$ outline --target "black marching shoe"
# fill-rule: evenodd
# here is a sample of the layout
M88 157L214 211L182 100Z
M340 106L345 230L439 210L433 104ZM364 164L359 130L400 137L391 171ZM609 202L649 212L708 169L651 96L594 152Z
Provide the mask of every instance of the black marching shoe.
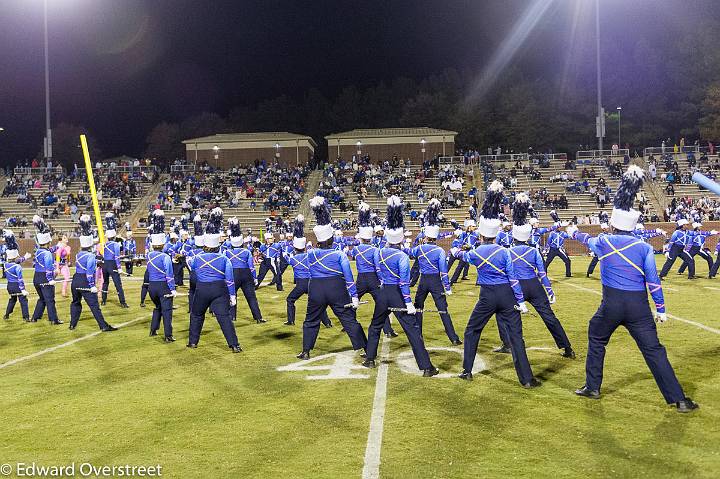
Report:
M31 322L30 318L23 318L23 321L26 322Z
M694 275L695 276L688 276L688 280L694 280L699 279L699 277Z
M129 309L129 305L127 303L123 302L124 303L120 303L120 307L122 308Z
M397 337L399 336L397 332L393 331L389 332L391 333L386 333L386 337L389 338Z
M576 358L576 354L572 347L566 347L565 349L564 347L564 351L561 356L567 358L571 359L575 359Z
M197 343L188 343L186 346L187 348L196 349L198 347Z
M362 364L363 367L369 368L371 369L376 367L376 365L375 360L371 359L366 359Z
M296 324L294 322L286 321L287 322L283 323L284 325L293 326Z
M452 340L451 343L453 345L458 346L463 344L461 340L459 339L455 339L457 340Z
M108 324L106 327L102 328L101 329L102 332L108 332L117 331L118 329L118 328Z
M470 372L464 370L458 377L461 379L468 381L472 381L473 379L473 374Z
M59 325L64 324L64 322L60 320L55 320L57 321L51 321L51 324L54 325Z
M4 320L8 320L10 319L8 315L4 315L3 318Z
M333 327L333 323L331 322L329 323L328 323L324 325L326 329L327 328L331 328Z
M238 345L230 347L232 353L239 353L243 351L239 344Z
M260 318L255 320L257 324L265 323L268 321L263 319L264 318Z
M172 336L165 336L164 338L164 342L167 343L175 342L176 341L174 337Z
M29 322L35 323L36 321L37 323L37 319L33 318L29 319L27 319L24 321Z
M522 384L523 387L527 389L531 389L536 388L541 386L541 382L536 378L534 377L527 383Z
M71 330L75 330L76 328L76 326L74 325L70 325L68 329Z
M105 306L106 305L106 301L104 298L101 302L101 306Z
M493 352L498 353L502 353L507 354L511 353L511 349L510 347L503 344L503 345L494 349L493 348Z
M675 404L679 413L688 413L694 410L699 408L699 405L690 398L686 397L685 399L676 403Z
M308 360L310 359L310 355L309 351L304 351L302 352L295 357L302 360Z
M433 366L430 367L430 368L423 370L423 377L431 377L436 375L439 374L439 369Z
M600 394L598 390L593 390L589 389L585 384L582 388L576 390L575 393L576 395L589 398L592 399L600 399Z
M149 336L157 336L157 331L155 330L151 330L149 334Z
M140 307L144 308L146 307L145 302L141 302L140 305Z
M367 358L367 354L365 350L363 350L363 351L359 356L364 359Z

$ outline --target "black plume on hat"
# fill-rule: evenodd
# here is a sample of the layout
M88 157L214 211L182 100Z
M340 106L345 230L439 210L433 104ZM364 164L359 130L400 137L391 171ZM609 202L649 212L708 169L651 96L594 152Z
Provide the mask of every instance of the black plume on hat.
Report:
M515 201L513 205L513 223L517 226L521 226L527 223L527 218L531 205L530 199L527 194L523 193L518 193L516 197Z
M151 234L163 234L165 229L165 219L164 212L158 209L153 211L151 219Z
M559 216L555 210L551 210L549 214L554 222L559 222L561 221Z
M193 219L194 236L202 236L204 233L203 225L201 216L197 213Z
M187 214L183 214L180 221L181 221L181 225L182 229L187 231L189 228L189 217Z
M18 250L19 248L18 244L14 235L12 231L10 230L3 230L3 234L7 250Z
M304 216L299 214L295 219L293 226L293 236L296 238L304 238L304 228L305 220Z
M242 235L241 228L239 222L237 218L231 218L228 222L230 233L230 237L235 238L241 237Z
M317 225L328 225L332 223L332 221L330 209L325 198L321 196L315 196L310 200L309 204L313 211L316 221Z
M361 227L366 227L371 226L371 218L370 220L371 213L370 206L364 202L360 202L358 209L358 225Z
M33 219L33 223L38 233L50 233L50 229L49 227L45 222L43 218L38 215L34 215Z
M90 216L86 214L82 214L79 219L79 227L81 236L92 236L93 234L92 229L92 225Z
M434 198L429 201L427 207L425 217L425 224L431 226L435 226L439 224L439 217L441 213L441 205L440 201Z
M222 209L218 207L211 210L206 226L206 233L211 234L220 234L222 231L223 213Z
M632 164L623 175L614 198L614 207L620 210L629 211L633 206L637 193L642 185L644 176L642 168Z
M397 196L393 195L388 199L387 204L387 229L398 229L404 227L404 217L403 212L404 206L401 199Z
M110 212L108 213L107 213L105 218L107 230L116 230L117 228L117 219L116 219L114 214Z
M490 219L498 219L500 214L503 197L503 186L501 182L495 179L489 186L482 206L481 215L483 218Z

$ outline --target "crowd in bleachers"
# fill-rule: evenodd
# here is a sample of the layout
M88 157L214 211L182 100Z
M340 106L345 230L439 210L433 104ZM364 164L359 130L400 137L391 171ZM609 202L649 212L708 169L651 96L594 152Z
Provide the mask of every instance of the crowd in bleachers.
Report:
M720 221L720 202L718 199L705 196L700 198L684 197L676 197L672 198L664 213L664 221L674 221L681 217L699 218L703 221Z

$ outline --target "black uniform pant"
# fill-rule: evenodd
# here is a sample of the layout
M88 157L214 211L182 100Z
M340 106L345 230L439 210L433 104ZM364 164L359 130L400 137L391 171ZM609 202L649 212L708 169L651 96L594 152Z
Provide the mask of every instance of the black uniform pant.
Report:
M377 296L372 320L368 330L367 353L367 359L376 360L381 330L388 314L389 308L405 308L405 301L398 285L384 285ZM418 367L422 370L430 369L432 365L422 337L421 328L416 316L403 312L393 312L396 318L402 327L410 343Z
M191 312L195 294L196 290L197 280L197 275L195 271L191 270L189 274L189 284L188 299L189 307L188 311Z
M482 285L479 298L470 316L464 335L464 351L463 370L470 372L473 366L481 334L483 329L491 317L495 315L501 331L504 329L507 333L514 365L519 381L523 384L529 383L533 376L526 351L522 331L522 324L520 312L515 309L516 299L512 289L508 283L495 285Z
M83 299L90 309L90 310L100 329L105 329L108 325L101 311L98 299L97 294L89 291L91 287L88 282L85 274L76 273L72 276L71 289L72 300L70 306L70 327L76 327L82 311L82 303Z
M439 273L435 274L422 274L416 294L414 303L417 309L423 309L428 295L431 295L438 311L445 311L445 313L440 313L440 317L442 321L446 334L451 341L460 340L454 328L448 309L447 299L445 295L445 291ZM421 332L422 332L423 313L418 313L417 317Z
M603 377L603 366L606 347L614 331L621 325L626 328L637 344L663 396L668 404L682 401L685 396L667 356L666 350L659 341L655 324L648 300L646 291L625 291L603 286L603 298L597 311L590 321L588 332L588 350L586 362L586 386L593 390L600 390Z
M279 256L278 262L279 266L279 276L282 277L282 276L290 264L286 261L284 256Z
M715 277L717 273L720 268L720 253L717 254L716 260L711 269L710 273L710 277Z
M102 297L103 301L106 301L107 297L110 279L111 277L116 289L120 303L126 303L121 279L114 260L105 261L102 271L103 277Z
M587 275L592 275L596 266L599 262L599 258L597 255L593 255L590 263L587 270Z
M173 335L172 323L173 315L173 297L165 297L171 293L166 281L151 281L148 289L151 300L155 306L152 313L152 318L150 327L150 331L154 333L159 329L161 318L164 326L164 334L167 338Z
M33 284L38 295L38 298L32 317L35 321L40 319L44 313L47 306L48 319L54 323L59 321L56 308L55 299L55 286L42 286L40 285L48 282L48 280L45 272L35 272L33 280Z
M672 244L666 261L659 275L661 278L667 275L675 262L676 258L680 257L683 262L688 264L688 276L691 277L695 275L695 263L693 258L685 252L683 246Z
M172 263L174 279L176 286L184 286L184 258L179 258L177 261Z
M190 317L189 344L198 344L205 319L205 313L210 309L216 317L226 341L229 347L234 347L239 345L238 340L234 326L230 317L230 299L227 287L224 281L213 281L209 282L197 282Z
M243 296L244 296L254 320L258 320L262 319L262 315L259 306L255 291L255 282L252 276L250 269L246 268L234 268L233 273L236 293L242 291ZM233 321L237 319L237 302L236 305L231 307L231 317Z
M18 282L7 283L7 290L11 295L8 301L5 316L10 316L14 309L16 303L19 302L23 319L30 319L29 313L28 300L26 296L21 295L21 290Z
M693 245L688 252L689 256L694 259L695 256L698 256L706 260L710 272L711 270L712 272L713 264L712 258L709 251L702 249L702 247ZM688 266L686 262L683 262L678 272L680 273L684 273Z
M356 283L356 287L359 300L366 294L370 294L372 297L374 302L377 303L377 296L381 290L380 282L375 272L367 272L363 273L358 273ZM390 322L389 313L386 316L386 320L383 326L383 332L386 334L390 334L394 332Z
M467 278L469 271L469 263L462 260L458 259L458 264L454 272L450 281L451 284L455 284L458 280L461 276L463 279ZM462 272L462 277L461 275Z
M125 260L125 269L126 273L131 275L133 273L134 263L133 259L132 258L128 260Z
M570 342L563 327L553 311L544 288L538 279L525 279L520 281L520 285L526 302L532 305L545 324L548 330L551 334L558 348L563 349L571 347ZM505 330L500 327L500 335L504 345L510 346L509 339Z
M414 287L417 283L420 277L420 267L419 262L416 258L411 267L410 274L410 287Z
M356 318L356 309L344 306L352 301L347 289L344 278L340 275L324 278L311 278L308 285L308 300L306 316L303 325L303 351L309 351L314 348L318 336L321 319L329 306L342 325L351 342L354 350L366 348L367 340L364 330Z
M571 261L569 257L562 248L553 248L551 247L545 260L544 266L547 272L549 266L556 257L560 258L564 262L565 266L565 273L566 277L571 277Z
M276 269L276 263L275 259L271 259L267 257L264 257L260 265L257 278L258 280L258 286L260 285L269 271L273 273L273 279L270 284L276 284L278 290L282 290L282 277L278 273Z
M308 288L309 278L295 278L295 286L291 292L288 295L286 299L287 309L287 322L291 324L295 324L296 312L295 302L303 295L308 293ZM321 314L320 320L324 326L329 326L332 324L325 309Z
M145 301L148 293L149 283L149 269L146 268L143 279L143 283L141 287L140 301L142 305Z

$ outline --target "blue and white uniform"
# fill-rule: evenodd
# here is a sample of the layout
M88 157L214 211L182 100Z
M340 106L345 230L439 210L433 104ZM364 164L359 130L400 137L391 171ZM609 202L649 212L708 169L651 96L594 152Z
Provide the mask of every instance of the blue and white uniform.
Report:
M691 256L684 250L692 241L694 232L686 230L682 227L678 227L673 233L669 241L669 250L667 259L659 275L663 279L669 272L678 257L687 265L688 271L688 278L695 278L695 262L692 256Z
M377 258L376 253L379 249L369 244L359 244L349 249L347 253L349 257L355 260L357 273L357 278L356 287L359 300L366 294L370 294L376 304L377 298L381 287L381 283L379 277L379 263L376 262ZM387 335L393 335L394 331L390 322L389 313L383 326L383 332Z
M53 254L46 248L38 247L35 252L34 261L34 271L33 284L38 295L38 299L32 316L31 321L35 322L41 318L44 312L47 306L48 317L51 323L56 324L61 324L57 314L55 299L55 286L47 283L54 281L55 273L55 266Z
M5 276L7 280L7 291L10 295L6 309L5 316L6 320L12 313L16 303L20 302L21 311L23 320L27 321L30 319L28 301L27 296L20 294L26 287L23 278L23 271L22 266L15 261L3 262L3 267L5 272Z
M551 231L547 244L548 249L548 253L545 260L544 265L546 271L548 270L549 266L555 257L559 257L565 264L565 277L571 277L571 261L564 249L564 243L566 239L570 239L568 233L564 231Z
M232 265L234 282L236 292L241 290L254 319L257 323L263 319L255 292L257 275L254 265L254 260L252 251L242 247L234 247L232 246L224 252L225 256L229 259ZM234 322L237 317L237 304L231 309L231 317Z
M173 334L172 324L173 314L173 298L168 296L171 292L176 290L174 268L171 256L169 254L159 251L150 251L147 255L147 264L149 284L148 287L149 295L155 306L153 310L150 328L150 332L153 336L159 330L161 318L163 323L165 337L170 338Z
M310 273L307 260L307 253L303 252L294 255L287 252L282 253L291 268L292 266L295 286L286 299L287 325L295 325L296 312L295 303L299 298L308 293L308 289L310 278ZM321 322L327 327L333 326L325 310L321 315Z
M111 277L116 289L121 306L127 307L122 284L118 271L121 264L121 244L113 240L111 240L105 243L103 250L103 261L102 272L103 276L102 297L103 304L107 301L108 290Z
M105 320L100 307L98 299L97 292L93 293L90 289L95 287L95 276L97 268L97 259L94 251L82 250L77 253L75 260L75 272L72 279L71 288L72 301L70 307L70 328L73 329L77 326L82 310L82 300L84 300L90 309L101 331L109 326Z

